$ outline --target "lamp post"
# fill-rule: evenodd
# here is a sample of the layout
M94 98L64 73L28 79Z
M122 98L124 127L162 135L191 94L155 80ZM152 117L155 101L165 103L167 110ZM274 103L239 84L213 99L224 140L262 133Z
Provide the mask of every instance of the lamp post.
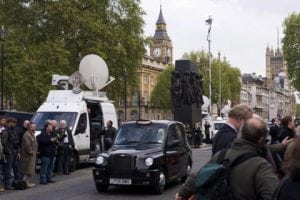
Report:
M3 24L0 31L1 47L1 110L3 110L4 106L3 107L4 103L4 48L5 32Z
M211 33L210 35L211 31L211 28L213 19L212 19L210 15L209 18L206 20L205 21L208 26L208 32L207 36L208 46L208 53L209 69L209 102L210 100L209 108L210 116L212 112L212 96L211 79Z
M126 68L125 67L124 80L124 113L125 111L124 116L124 120L126 123L127 119L127 85L128 73Z

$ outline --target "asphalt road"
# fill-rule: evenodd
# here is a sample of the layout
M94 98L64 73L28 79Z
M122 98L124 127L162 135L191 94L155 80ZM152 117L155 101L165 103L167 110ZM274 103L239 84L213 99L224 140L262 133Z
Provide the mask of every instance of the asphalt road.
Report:
M180 188L181 184L180 182L169 184L162 195L153 195L151 189L147 188L125 187L110 187L107 193L98 193L95 188L93 179L92 174L92 166L86 166L75 172L70 175L59 176L53 177L56 183L45 185L38 185L33 188L21 191L6 191L0 194L0 199L3 200L73 200L85 200L83 199L96 200L102 199L109 200L127 200L142 199L169 200L173 200L177 191ZM194 163L192 171L194 171L200 168L210 157L211 149L198 149L193 151L193 159ZM35 179L38 180L38 175Z

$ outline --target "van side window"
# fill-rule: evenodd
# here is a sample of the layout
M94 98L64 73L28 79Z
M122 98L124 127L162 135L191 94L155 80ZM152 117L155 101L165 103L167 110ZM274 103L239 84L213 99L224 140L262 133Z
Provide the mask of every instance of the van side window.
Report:
M77 129L81 130L80 131L80 132L84 132L87 126L87 117L86 113L82 113L80 116Z

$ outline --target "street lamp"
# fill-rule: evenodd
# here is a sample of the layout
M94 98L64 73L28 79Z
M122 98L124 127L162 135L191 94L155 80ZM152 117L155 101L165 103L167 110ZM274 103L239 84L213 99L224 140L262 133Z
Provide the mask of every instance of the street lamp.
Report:
M209 68L209 102L210 100L209 108L210 115L212 112L212 95L211 78L211 33L210 35L211 31L211 28L213 19L212 19L210 15L209 18L206 20L205 21L208 26L208 32L207 36L208 46L208 52L209 50L208 54Z
M125 89L124 94L124 113L125 111L124 116L124 120L126 123L127 119L127 85L128 73L126 68L125 67L124 80L124 91Z
M1 110L3 110L4 106L3 107L4 99L4 48L5 34L5 30L3 24L0 31L1 47L2 47L1 50Z

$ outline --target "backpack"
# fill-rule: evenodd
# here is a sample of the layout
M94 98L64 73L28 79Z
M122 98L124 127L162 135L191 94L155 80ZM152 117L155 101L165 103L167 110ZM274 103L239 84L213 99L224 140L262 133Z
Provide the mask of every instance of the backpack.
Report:
M220 151L220 153L216 163L209 163L203 166L196 176L195 182L196 194L196 200L234 200L231 190L229 181L229 177L231 169L241 163L253 157L258 155L254 153L248 153L242 154L235 159L236 160L230 161L229 159L225 159L225 154L226 156L227 149Z
M13 180L12 186L13 186L15 190L23 190L27 189L27 185L25 181L21 180L15 180L14 182Z

